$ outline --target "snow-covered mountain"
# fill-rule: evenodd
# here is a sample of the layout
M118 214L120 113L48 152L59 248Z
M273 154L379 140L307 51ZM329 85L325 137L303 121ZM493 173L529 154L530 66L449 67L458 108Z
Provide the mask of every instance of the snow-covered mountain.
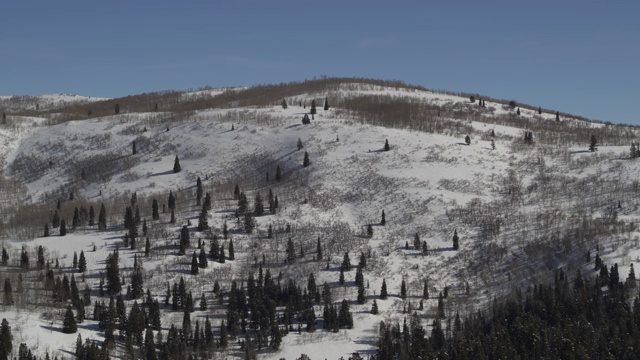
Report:
M202 292L212 306L190 315L202 323L208 314L218 329L226 308L211 291L215 280L228 292L233 278L245 286L249 272L257 273L259 263L285 284L290 278L304 288L311 273L318 285L329 284L335 304L348 299L354 319L354 329L327 332L323 328L323 305L314 303L318 329L314 332L298 331L297 323L285 337L279 350L259 349L259 358L294 359L304 353L316 359L371 353L375 347L379 322L400 322L414 310L426 327L438 312L438 294L446 293L445 316L474 313L493 299L551 278L555 269L589 274L594 267L585 263L587 251L620 266L624 278L631 264L640 262L637 233L639 164L629 155L629 146L639 134L635 127L599 123L523 105L481 99L383 83L352 80L323 89L310 85L308 90L270 98L271 104L247 105L235 98L225 105L175 111L159 97L159 111L127 112L64 122L57 121L54 112L24 116L18 110L35 110L30 106L6 107L13 125L0 129L6 143L0 145L5 175L0 194L5 197L4 245L12 249L12 264L19 269L19 251L23 246L36 257L37 246L43 245L49 260L61 263L56 275L75 273L70 259L84 250L89 265L80 287L90 286L94 300L99 298L98 286L108 253L119 247L122 272L127 275L132 271L134 254L144 258L145 286L163 305L167 286L183 277L198 300ZM24 293L17 305L5 306L1 315L11 322L16 339L39 353L61 354L74 349L77 335L61 333L63 305L35 299L49 294L35 290ZM180 256L175 244L183 224L191 231L192 246L202 238L207 249L211 234L221 235L225 223L229 227L236 258L223 264L212 261L197 276L189 274L193 248ZM62 238L52 226L50 237L40 237L56 211L70 225L76 209L94 207L96 215L101 204L107 205L108 231L84 224ZM147 222L152 254L145 258L143 245L134 250L123 247L125 208L135 193L141 217ZM236 185L248 197L250 210L258 193L265 200L271 190L280 204L276 212L255 216L256 230L249 235L235 212L238 205L233 192ZM358 304L354 270L344 273L345 283L340 285L340 268L346 252L354 266L364 253L365 304ZM252 88L211 90L182 94L182 101L212 101L251 92ZM197 177L213 202L207 218L212 233L197 231L200 206L195 198ZM69 102L89 103L99 99L70 96L37 97L38 108L63 113ZM90 315L78 328L83 339L103 340L104 333ZM183 313L163 306L162 326L165 340L172 323L182 327ZM288 239L292 240L299 258L293 263L284 264ZM239 342L231 342L228 349L215 355L243 355ZM176 196L175 223L170 222L169 193ZM160 204L160 220L152 220L152 200ZM599 141L598 151L587 151L591 134ZM385 300L378 298L384 280L390 296ZM323 261L315 260L318 238L323 250ZM36 279L38 271L26 271L25 279ZM309 114L312 99L317 103L316 115ZM406 282L406 298L400 298L401 283ZM454 231L459 237L459 249L453 249ZM376 298L379 314L369 312ZM309 126L301 124L304 115L311 117ZM176 156L182 171L173 172ZM302 166L306 152L311 164ZM425 283L430 297L423 298ZM289 88L304 88L304 82ZM278 167L282 178L275 180Z

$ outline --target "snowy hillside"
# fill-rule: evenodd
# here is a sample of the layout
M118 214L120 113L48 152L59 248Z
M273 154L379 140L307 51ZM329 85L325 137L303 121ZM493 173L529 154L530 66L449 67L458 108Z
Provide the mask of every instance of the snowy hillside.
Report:
M223 318L227 323L232 279L241 287L268 269L281 287L291 280L305 292L311 273L320 292L326 282L336 307L347 299L353 318L353 329L326 330L325 304L310 300L316 318L315 331L307 333L302 311L286 324L287 303L276 305L274 322L265 336L272 340L273 325L285 334L277 351L250 325L223 349L208 350L211 357L243 357L250 343L263 359L295 359L304 353L315 359L347 357L356 352L364 356L375 351L380 321L399 324L414 311L427 330L435 317L451 318L486 309L491 300L551 279L555 270L593 274L593 265L585 262L586 252L620 266L620 278L626 278L630 264L640 265L640 236L634 224L638 221L640 164L629 155L629 146L639 129L584 121L489 101L482 107L468 98L422 90L355 83L340 86L325 94L314 90L286 97L287 109L280 105L239 107L231 105L187 112L168 111L124 113L46 126L36 120L29 129L0 129L5 142L0 144L5 167L2 194L12 194L11 214L5 221L3 246L10 250L7 277L17 282L17 272L31 285L16 294L16 305L4 306L2 314L16 332L14 343L24 342L36 353L68 357L74 352L78 333L85 339L105 340L105 331L92 316L95 300L109 301L109 294L98 294L108 255L118 248L121 272L129 286L136 255L143 262L144 286L162 306L162 338L166 341L171 324L183 328L183 312L164 304L168 286L183 280L198 302L202 294L209 305L190 314L193 327L211 317L217 339ZM61 333L66 302L50 303L52 290L36 284L40 271L34 269L38 246L42 246L55 276L74 275L81 293L87 285L92 299L77 333ZM415 130L426 125L417 122L407 125L372 123L354 102L359 99L400 99L433 116L421 121L439 126L432 131ZM236 258L220 263L209 257L208 266L191 276L191 264L201 240L206 253L215 235L227 252L232 240ZM126 206L137 207L149 231L143 236L140 223L138 246L132 249L124 224ZM101 203L107 207L107 230L101 231L84 219L70 229L75 210L92 207L97 216ZM212 201L206 219L211 230L197 230L202 207L195 188L198 177ZM361 255L367 260L363 272L364 303L359 297L354 275ZM235 185L248 199L248 215L236 214L239 204L234 192ZM180 231L186 225L192 241L185 254L179 254ZM72 267L72 258L84 251L88 269L82 274ZM70 233L63 237L52 221L55 213L65 220ZM21 269L20 252L23 247L31 254L31 270ZM40 97L40 108L75 98ZM591 153L584 138L596 133L601 146ZM271 214L267 200L270 191L278 198L278 208ZM265 201L265 214L253 213L257 195ZM217 96L225 91L206 90L207 94L189 93L183 97ZM175 222L171 222L169 194L176 196ZM111 351L114 355L130 352L121 340ZM340 273L347 253L354 269ZM152 219L152 201L159 202L159 219ZM289 241L293 242L296 258L287 262ZM124 300L128 309L146 298ZM311 99L317 102L317 114L309 115ZM390 296L379 298L384 280ZM213 291L213 282L219 282L223 295ZM318 243L323 251L322 260L316 259ZM257 225L247 232L247 217ZM309 126L301 124L305 114L311 118ZM453 243L454 232L459 236L459 249ZM177 157L182 171L173 172ZM45 223L51 236L42 238ZM379 313L370 313L375 299ZM355 104L351 109L332 104ZM330 109L322 109L326 96ZM311 162L304 167L305 152ZM524 141L529 131L534 139ZM230 234L223 238L225 224ZM151 245L145 255L145 240Z

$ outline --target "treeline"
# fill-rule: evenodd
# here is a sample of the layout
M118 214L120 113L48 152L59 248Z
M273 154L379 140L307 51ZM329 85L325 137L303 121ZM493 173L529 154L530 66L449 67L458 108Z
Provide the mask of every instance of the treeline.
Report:
M438 318L433 321L430 336L415 316L405 321L403 325L381 323L379 344L375 359L446 359L586 359L590 358L633 359L640 357L640 297L636 296L632 307L626 300L636 292L636 278L632 267L627 281L620 280L617 263L609 268L596 256L596 268L600 271L593 281L584 279L579 271L570 279L561 269L556 271L553 285L536 285L523 292L517 291L507 300L502 301L494 300L490 316L481 311L462 319L457 312L454 318Z

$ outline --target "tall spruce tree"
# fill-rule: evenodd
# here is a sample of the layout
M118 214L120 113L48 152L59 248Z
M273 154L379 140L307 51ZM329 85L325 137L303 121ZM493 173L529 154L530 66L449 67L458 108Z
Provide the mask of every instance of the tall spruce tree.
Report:
M177 173L181 171L181 168L178 156L177 154L175 157L173 169L174 174L175 173Z
M104 203L102 203L100 209L98 219L98 229L102 231L106 230L107 228L107 218L106 209L104 205Z

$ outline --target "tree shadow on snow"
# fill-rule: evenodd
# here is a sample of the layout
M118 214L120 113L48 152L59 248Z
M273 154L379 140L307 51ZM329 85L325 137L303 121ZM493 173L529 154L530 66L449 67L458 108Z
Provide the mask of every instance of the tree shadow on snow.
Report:
M469 146L469 144L463 142L459 142L459 143L456 144L458 145L465 146Z
M579 150L575 151L571 151L570 154L588 153L591 151L588 150Z
M167 171L161 172L153 174L150 176L153 177L167 175L175 173L172 171L174 170L169 170Z
M292 124L288 126L284 129L289 129L297 127L303 125L301 124Z

